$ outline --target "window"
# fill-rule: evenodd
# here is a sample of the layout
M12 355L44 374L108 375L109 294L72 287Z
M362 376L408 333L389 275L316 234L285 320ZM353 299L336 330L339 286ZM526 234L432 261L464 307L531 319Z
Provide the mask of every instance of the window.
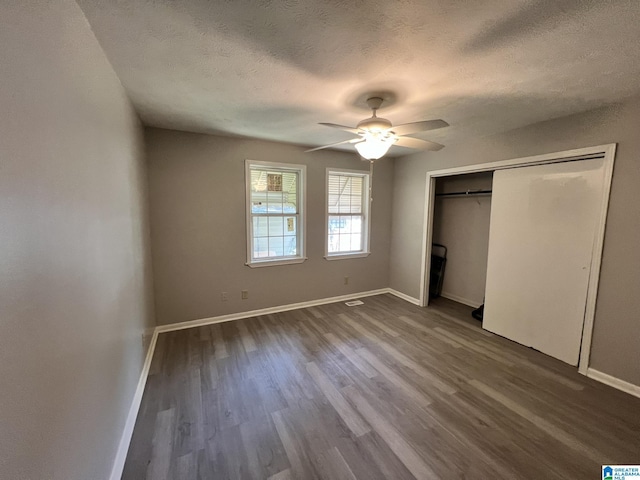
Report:
M299 263L305 260L304 253L304 196L306 167L302 165L282 164L247 160L245 164L247 216L247 265L252 267L293 263Z
M327 169L327 223L326 246L326 259L330 259L361 257L369 255L369 173L360 171Z

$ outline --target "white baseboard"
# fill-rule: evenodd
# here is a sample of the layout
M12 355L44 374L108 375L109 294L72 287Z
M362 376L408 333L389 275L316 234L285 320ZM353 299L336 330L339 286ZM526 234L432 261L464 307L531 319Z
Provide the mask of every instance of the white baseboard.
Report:
M599 371L589 368L587 369L587 377L588 377L634 396L640 398L640 386L633 384Z
M448 299L474 308L476 308L483 302L478 302L474 301L446 292L441 292L441 296Z
M395 296L415 305L420 306L420 300L393 289L389 288L388 287L387 292Z
M110 480L121 480L122 475L137 416L141 403L156 344L158 335L157 326L153 332L139 379L134 395L132 403L127 417L110 476Z
M225 322L258 316L276 313L315 306L355 299L364 297L390 293L388 288L369 291L308 301L248 311L189 321L157 326L155 332L160 333L196 327L206 325Z

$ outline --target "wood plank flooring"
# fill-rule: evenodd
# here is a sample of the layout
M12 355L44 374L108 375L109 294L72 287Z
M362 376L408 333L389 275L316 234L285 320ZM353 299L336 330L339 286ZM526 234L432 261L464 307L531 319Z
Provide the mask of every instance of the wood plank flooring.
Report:
M579 479L600 478L602 464L640 464L640 400L579 375L575 368L480 329L480 324L469 316L471 309L441 298L428 308L419 308L387 294L363 299L365 305L349 307L339 303L160 334L122 478L127 480L206 479Z

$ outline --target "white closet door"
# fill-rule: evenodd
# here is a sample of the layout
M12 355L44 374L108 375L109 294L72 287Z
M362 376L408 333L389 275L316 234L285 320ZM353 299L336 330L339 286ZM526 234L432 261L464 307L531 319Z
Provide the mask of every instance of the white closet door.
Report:
M494 173L485 304L483 328L534 348L572 365L578 365L592 252L603 192L604 164L603 158L503 170Z

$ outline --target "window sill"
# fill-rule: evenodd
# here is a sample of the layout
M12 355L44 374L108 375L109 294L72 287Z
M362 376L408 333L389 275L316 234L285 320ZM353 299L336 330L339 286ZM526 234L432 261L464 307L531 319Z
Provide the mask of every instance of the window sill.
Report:
M338 260L350 259L357 258L363 258L367 257L372 253L368 252L358 252L356 253L344 253L332 255L325 255L324 258L329 261Z
M244 264L252 268L256 268L274 266L278 266L292 264L299 264L304 262L308 257L297 257L299 258L283 259L269 260L248 262Z

